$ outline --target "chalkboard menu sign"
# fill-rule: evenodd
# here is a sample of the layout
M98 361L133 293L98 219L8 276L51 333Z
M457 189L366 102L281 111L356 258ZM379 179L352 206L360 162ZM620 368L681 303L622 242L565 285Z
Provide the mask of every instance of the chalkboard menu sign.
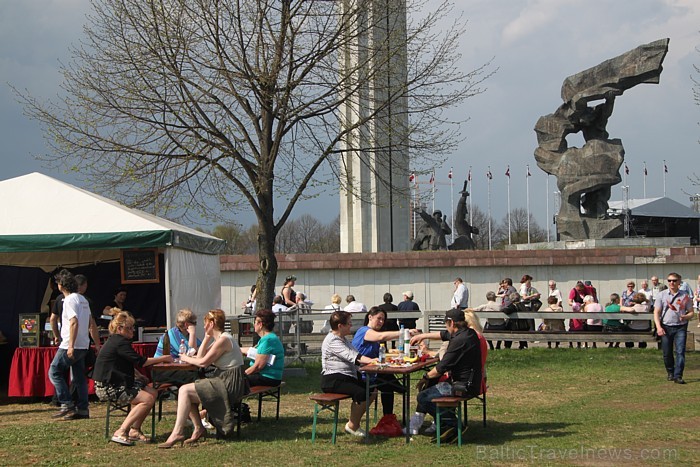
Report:
M159 272L158 251L155 247L151 249L141 249L121 250L121 280L122 284L159 283Z

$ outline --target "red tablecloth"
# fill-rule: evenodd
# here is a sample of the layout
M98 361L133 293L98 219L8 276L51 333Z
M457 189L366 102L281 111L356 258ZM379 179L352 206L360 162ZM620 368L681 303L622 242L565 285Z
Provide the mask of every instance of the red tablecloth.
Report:
M34 347L32 348L17 348L13 356L9 375L8 396L13 397L48 397L54 395L54 387L48 377L48 370L57 350L57 347ZM152 357L157 347L156 343L140 343L132 344L137 353L148 357ZM93 381L89 379L89 393L94 394Z

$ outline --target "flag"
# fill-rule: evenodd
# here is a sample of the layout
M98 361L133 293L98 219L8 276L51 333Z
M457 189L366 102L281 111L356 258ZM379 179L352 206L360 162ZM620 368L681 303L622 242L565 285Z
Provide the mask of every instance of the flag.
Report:
M452 170L451 168L448 174L448 178L451 179L452 179Z
M434 173L435 172L432 172L431 177L429 183L432 184L434 183L434 178L435 180Z
M665 162L664 163L664 172L667 173L668 173L668 168Z
M487 177L490 181L492 178L492 174L490 170L488 170L487 173Z
M468 172L467 182L471 182L472 177L471 174L471 167Z
M529 165L527 165L527 175L525 176L530 177L531 175L531 173L529 169Z
M409 182L413 182L416 178L416 177L415 173L411 173L409 177Z
M510 177L510 173L509 164L505 173L505 176Z
M629 175L629 168L625 162L625 174L628 175Z
M644 167L644 176L647 176L648 174L646 164Z

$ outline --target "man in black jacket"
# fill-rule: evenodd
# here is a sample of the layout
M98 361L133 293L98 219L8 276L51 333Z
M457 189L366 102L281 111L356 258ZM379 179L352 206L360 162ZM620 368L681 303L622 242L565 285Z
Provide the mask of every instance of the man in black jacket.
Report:
M446 331L420 334L415 336L411 339L411 344L417 344L426 339L439 339L449 342L446 352L438 364L425 375L419 385L420 392L417 397L419 406L434 417L436 413L436 407L432 399L444 396L456 395L473 397L479 395L482 376L481 361L481 353L479 339L475 331L468 327L463 311L458 309L452 309L446 312L445 323ZM449 411L441 417L445 427L442 431L441 442L452 442L457 436L456 427L457 421L454 411ZM449 374L449 380L430 386L430 380L439 379L445 373Z

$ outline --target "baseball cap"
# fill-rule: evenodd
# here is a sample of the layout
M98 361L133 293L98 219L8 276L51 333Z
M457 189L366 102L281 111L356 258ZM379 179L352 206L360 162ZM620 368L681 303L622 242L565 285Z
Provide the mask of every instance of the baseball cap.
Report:
M409 290L404 292L401 294L412 300L413 298L413 292Z
M455 322L465 321L465 318L464 311L457 309L450 309L450 310L446 312L446 314L445 319L449 319Z

